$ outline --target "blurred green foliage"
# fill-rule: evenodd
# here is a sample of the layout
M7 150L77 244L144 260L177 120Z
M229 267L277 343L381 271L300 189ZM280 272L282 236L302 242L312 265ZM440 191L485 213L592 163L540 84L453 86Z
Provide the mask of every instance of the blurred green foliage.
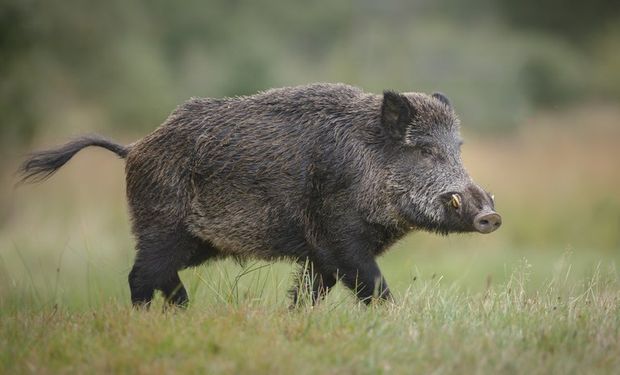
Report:
M3 152L24 144L40 133L66 133L77 127L80 131L114 128L116 132L145 132L157 126L176 105L192 96L219 96L248 94L272 87L319 81L342 81L378 92L387 88L411 91L441 91L447 93L458 108L467 127L487 131L512 129L530 110L591 99L620 99L619 2L598 0L586 3L567 3L556 0L518 1L514 0L434 1L427 0L347 1L222 0L173 2L161 0L111 0L106 2L82 0L45 1L37 0L0 0L0 135Z
M503 17L509 24L517 27L535 30L543 30L563 37L580 44L588 44L590 38L597 37L599 33L604 33L611 24L617 22L620 11L620 2L612 0L604 0L574 1L569 2L562 0L499 0L499 9Z

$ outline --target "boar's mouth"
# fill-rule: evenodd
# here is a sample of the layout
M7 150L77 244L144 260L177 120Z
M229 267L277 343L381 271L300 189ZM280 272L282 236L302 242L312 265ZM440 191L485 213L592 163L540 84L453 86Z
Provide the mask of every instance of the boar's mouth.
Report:
M430 205L414 201L411 196L404 200L401 206L401 216L409 229L421 230L444 235L451 233L476 232L485 234L493 232L501 226L502 221L500 215L494 211L492 197L476 186L476 193L472 194L466 188L464 192L454 191L448 191L440 194L431 200Z
M418 205L412 204L410 203L402 208L401 212L401 216L407 224L407 228L414 230L423 230L428 232L446 235L454 231L448 223L444 221L445 214L442 211L441 203L435 203L436 207L434 211L425 210Z

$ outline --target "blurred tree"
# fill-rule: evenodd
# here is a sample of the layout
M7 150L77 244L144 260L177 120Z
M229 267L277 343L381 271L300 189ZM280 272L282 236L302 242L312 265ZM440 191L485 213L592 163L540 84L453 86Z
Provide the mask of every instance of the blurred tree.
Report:
M562 36L572 41L581 43L588 42L593 35L602 31L612 23L617 23L620 19L620 1L613 0L568 1L562 0L497 0L499 4L499 9L502 16L514 27L546 31Z
M387 88L425 91L446 90L470 124L479 129L508 129L518 124L518 115L535 106L556 105L582 94L601 92L618 98L616 66L619 33L597 34L618 16L618 2L597 0L587 3L566 3L555 0L475 0L464 2L457 0L314 1L286 0L186 0L181 3L164 0L65 0L58 2L38 0L0 0L0 109L4 115L0 123L1 151L28 143L40 130L63 127L105 131L105 127L142 133L157 126L176 105L191 96L243 95L271 87L318 81L345 81L377 92ZM587 42L592 37L596 58L587 58L586 51L562 42L562 38Z
M29 78L28 72L23 67L24 62L30 58L32 46L36 38L34 29L29 22L28 13L30 7L27 2L10 2L0 5L0 112L3 116L0 120L0 147L4 155L7 149L16 143L21 144L30 140L34 135L35 131L37 111L33 108L34 104L29 99L35 88Z

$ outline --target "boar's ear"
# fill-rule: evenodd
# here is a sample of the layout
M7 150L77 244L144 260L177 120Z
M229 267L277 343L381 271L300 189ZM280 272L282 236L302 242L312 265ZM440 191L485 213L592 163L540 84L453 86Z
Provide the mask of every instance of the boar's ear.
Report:
M452 108L452 106L448 98L443 93L439 92L436 92L432 94L432 97L438 100L449 108Z
M381 111L381 121L383 126L391 137L398 139L402 139L404 136L407 128L410 124L414 113L414 109L409 100L404 95L391 91L385 91L384 93Z

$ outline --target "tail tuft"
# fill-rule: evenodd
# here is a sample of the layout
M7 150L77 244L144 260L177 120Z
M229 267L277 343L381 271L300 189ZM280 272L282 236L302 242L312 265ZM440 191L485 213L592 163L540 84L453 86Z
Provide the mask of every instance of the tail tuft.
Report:
M73 157L78 152L82 149L89 146L96 146L105 148L115 153L121 158L125 158L128 152L128 148L99 135L93 134L79 137L57 148L37 152L30 154L26 160L19 166L18 172L21 176L20 183L40 182L44 181L52 175Z

